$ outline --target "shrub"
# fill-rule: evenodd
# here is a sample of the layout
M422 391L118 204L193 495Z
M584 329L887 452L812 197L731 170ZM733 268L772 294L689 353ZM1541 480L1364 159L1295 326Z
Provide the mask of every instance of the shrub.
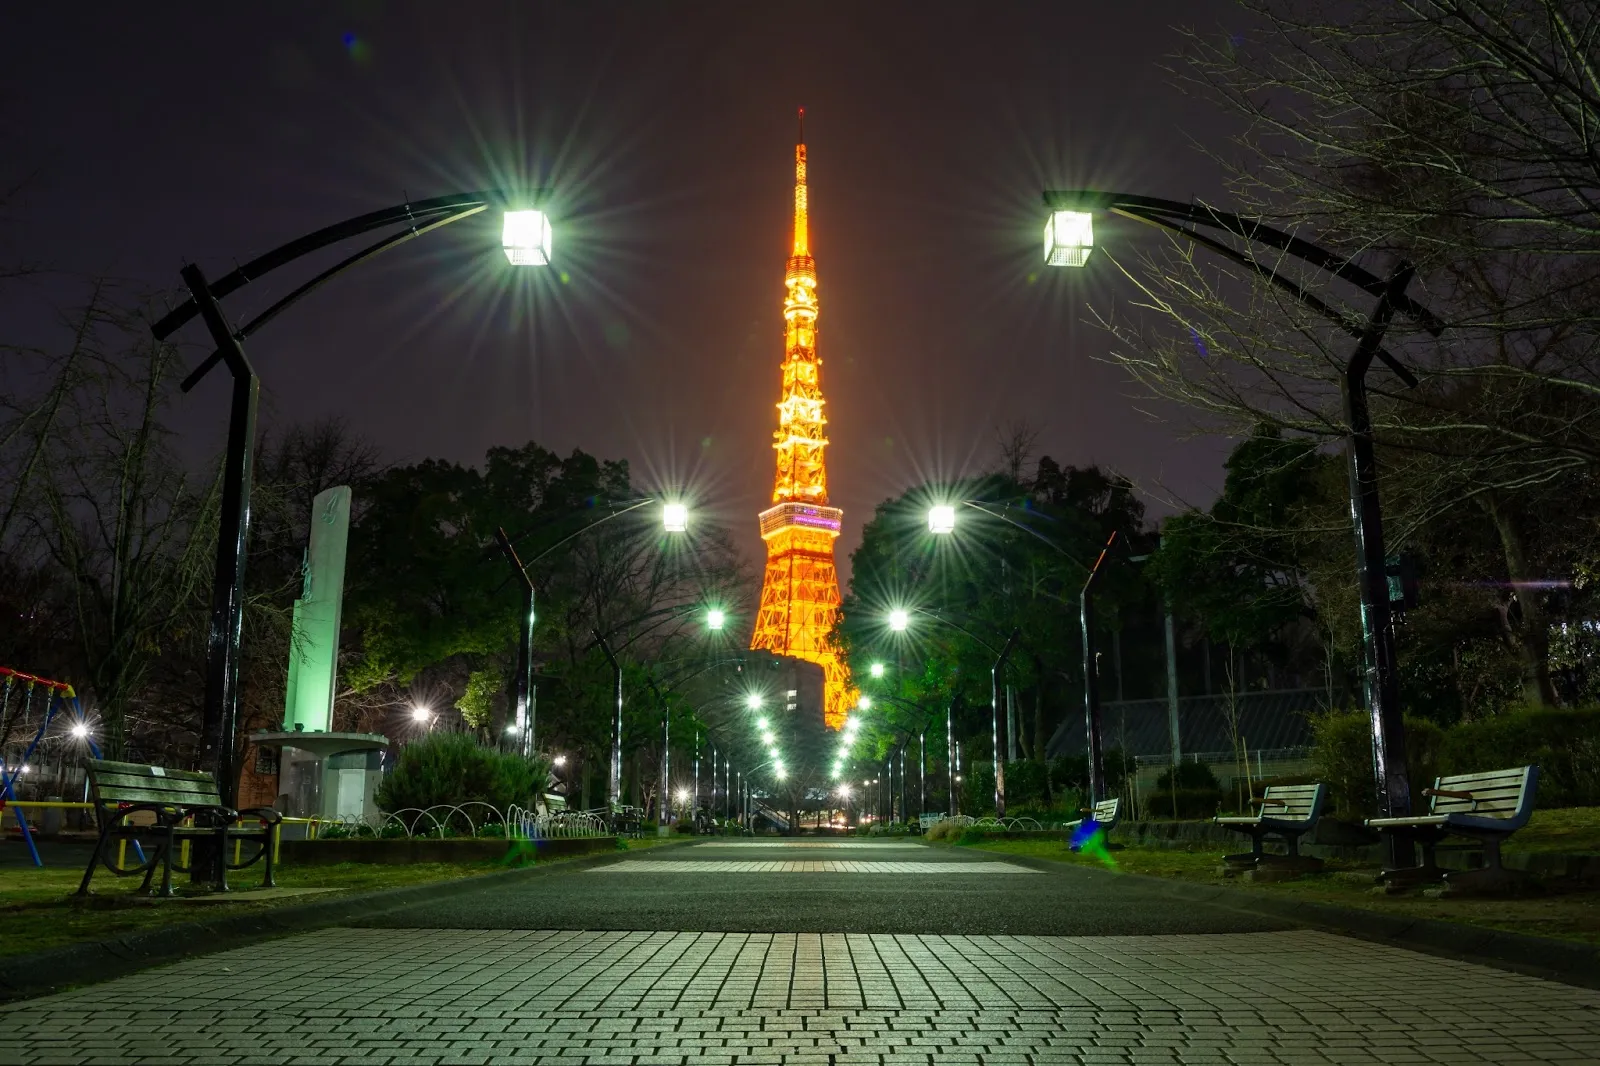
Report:
M1600 710L1589 708L1520 708L1453 727L1445 733L1437 761L1441 772L1448 774L1480 772L1532 763L1541 767L1536 801L1540 807L1600 806ZM1413 783L1424 779L1413 769Z
M375 801L382 810L391 811L482 801L502 811L513 804L532 807L548 778L549 763L483 747L470 735L462 733L435 733L403 747L396 765L378 788Z
M1220 791L1221 785L1208 764L1196 762L1187 762L1170 767L1157 778L1155 788L1160 794L1164 795L1174 788L1179 790L1210 789Z
M1046 765L1032 760L1019 760L1006 763L1006 788L1008 815L1012 807L1027 805L1043 805L1046 801Z
M1197 787L1172 789L1170 786L1149 794L1146 800L1146 807L1150 817L1158 819L1176 818L1180 820L1209 819L1217 813L1224 796L1220 787Z

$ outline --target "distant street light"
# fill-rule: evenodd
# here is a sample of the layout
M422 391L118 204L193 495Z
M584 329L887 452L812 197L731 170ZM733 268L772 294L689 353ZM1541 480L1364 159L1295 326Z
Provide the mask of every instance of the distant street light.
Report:
M714 632L722 631L726 618L725 612L721 609L711 608L707 614L707 624L709 629Z
M90 731L86 723L80 721L73 724L70 731L73 736L80 739L88 738Z
M870 696L863 694L858 698L858 707L862 710L869 710L872 706L872 700Z
M433 713L429 708L422 706L413 706L410 713L413 720L418 723L424 723L429 721L432 717Z
M746 704L749 709L756 710L760 708L763 704L763 698L761 694L757 693L750 693L746 699Z
M688 517L688 508L684 503L668 502L663 507L663 523L665 531L677 533L687 531Z
M553 766L559 768L564 766L567 760L566 755L558 755L553 758L552 763Z
M953 532L956 519L955 506L946 504L931 507L928 512L928 524L930 532L936 534L948 534Z
M870 673L873 678L877 679L883 677L885 673L885 665L880 662L873 662L870 667Z
M897 608L889 611L888 620L890 629L895 632L903 632L907 630L909 623L909 612L904 609Z

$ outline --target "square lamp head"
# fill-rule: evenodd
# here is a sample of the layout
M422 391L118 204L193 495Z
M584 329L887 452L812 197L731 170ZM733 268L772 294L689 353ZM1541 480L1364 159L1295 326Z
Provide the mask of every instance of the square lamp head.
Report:
M552 239L552 228L548 216L542 211L530 210L506 211L504 215L502 243L504 251L510 264L515 266L548 265L551 261Z
M685 532L687 528L688 510L687 505L680 503L666 503L663 508L663 523L665 531L676 533Z
M1081 267L1086 264L1093 246L1092 214L1088 212L1058 210L1051 213L1044 229L1044 258L1047 265Z
M954 532L956 518L954 505L937 505L930 508L928 512L928 526L931 533L936 534L950 534Z

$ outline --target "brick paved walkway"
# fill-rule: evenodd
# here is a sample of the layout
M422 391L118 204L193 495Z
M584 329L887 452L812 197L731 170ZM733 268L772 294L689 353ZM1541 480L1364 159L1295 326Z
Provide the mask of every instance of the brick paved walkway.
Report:
M908 875L982 874L1034 874L1040 871L1004 862L942 862L932 861L910 862L830 859L800 860L681 860L644 859L623 861L589 870L593 874L636 873L668 873L719 874L732 873L858 873Z
M259 1063L292 1066L332 1063L699 1063L827 1066L860 1063L984 1064L1281 1063L1293 1064L1587 1062L1600 1061L1600 993L1320 933L1050 937L332 929L206 956L94 987L0 1008L0 1063Z

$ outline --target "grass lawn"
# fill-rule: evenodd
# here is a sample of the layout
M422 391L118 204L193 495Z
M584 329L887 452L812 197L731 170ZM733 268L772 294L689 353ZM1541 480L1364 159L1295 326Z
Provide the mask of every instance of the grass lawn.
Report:
M1129 847L1108 852L1110 863L1094 856L1070 853L1065 842L1011 839L964 846L991 852L1034 857L1091 867L1214 885L1226 885L1250 892L1271 893L1311 901L1363 908L1398 916L1441 919L1530 934L1565 938L1600 946L1600 892L1550 884L1544 893L1509 899L1433 899L1417 893L1391 897L1373 889L1377 868L1328 861L1325 871L1286 882L1256 883L1221 876L1222 852Z
M93 897L82 902L73 897L83 872L81 867L0 868L0 957L36 952L73 943L105 939L170 924L216 918L330 898L345 894L479 876L508 868L502 861L468 863L279 865L275 879L281 889L332 889L314 894L286 895L277 899L214 903L155 899L137 893L140 877L118 878L100 869L92 882ZM261 867L230 873L230 885L238 892L260 887ZM639 850L671 842L661 838L621 840L618 850ZM181 894L188 892L187 876L174 875L174 890ZM567 857L541 860L539 866L570 861Z

